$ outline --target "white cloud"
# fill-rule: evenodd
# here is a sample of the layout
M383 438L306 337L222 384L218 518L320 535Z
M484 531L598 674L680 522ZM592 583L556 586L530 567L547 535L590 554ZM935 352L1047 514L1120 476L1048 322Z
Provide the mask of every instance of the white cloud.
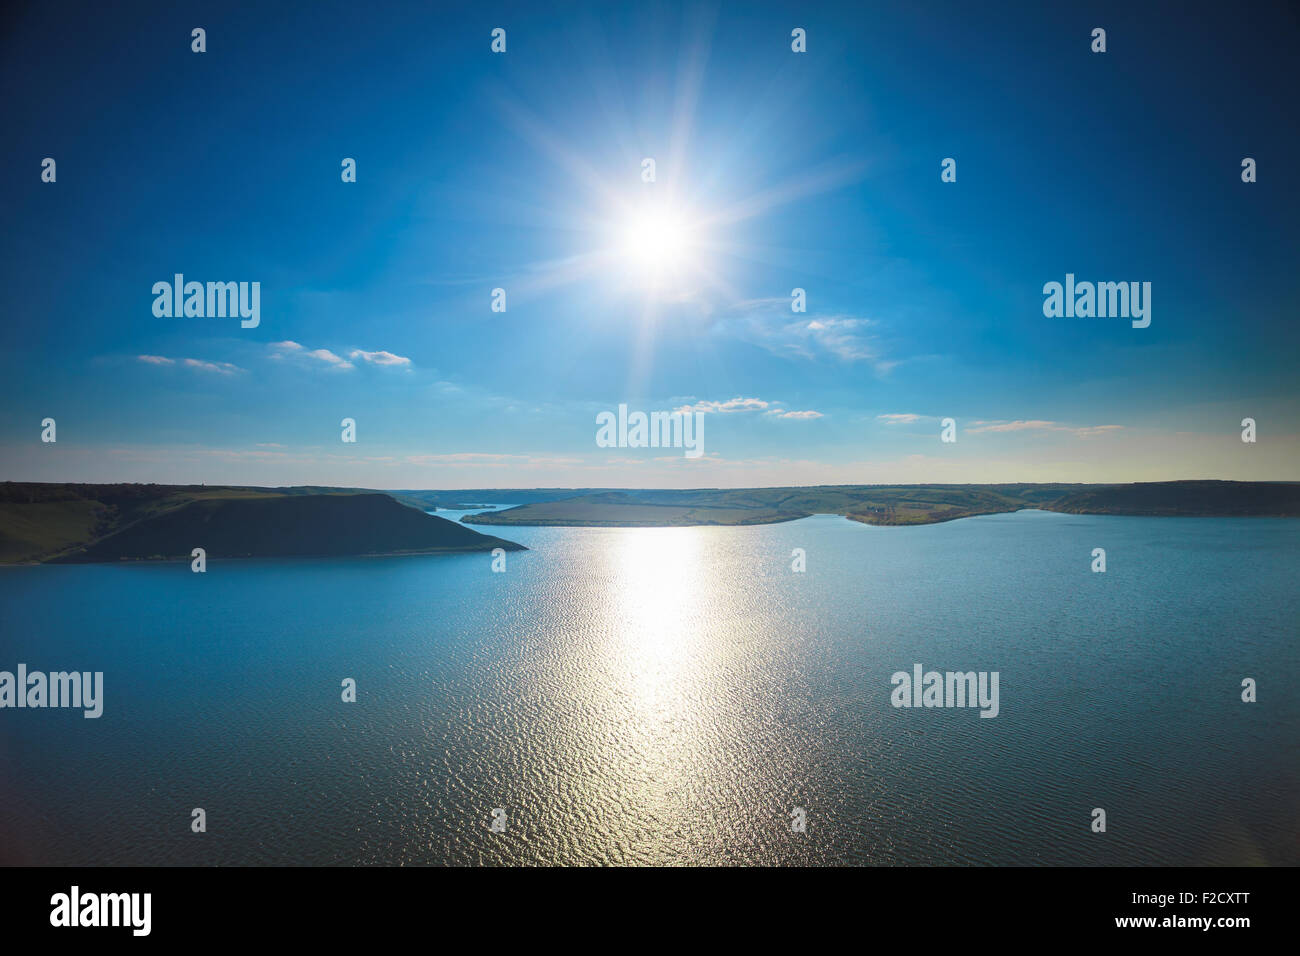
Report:
M823 413L813 410L786 410L774 409L765 413L766 415L783 419L806 420L812 420L824 417Z
M186 367L227 375L245 371L229 362L214 362L190 358L186 358L182 361Z
M410 358L401 356L383 350L371 352L359 349L354 349L349 354L350 359L359 359L369 364L384 366L408 366L412 364Z
M735 308L740 315L720 322L718 327L725 332L754 343L778 355L815 361L821 358L831 358L844 362L870 364L879 374L891 370L899 362L886 359L872 331L878 324L874 319L842 314L802 317L795 321L790 320L790 300L786 298L770 298L739 303Z
M406 456L403 461L410 464L422 465L457 466L476 466L511 467L541 465L570 465L581 464L581 459L573 458L536 456L531 455L463 452L464 453L429 454Z
M353 364L327 349L322 348L304 352L305 356L325 363L339 369L349 369L354 368Z
M301 344L291 340L272 343L268 346L272 360L281 360L292 357L301 364L312 365L318 362L337 370L347 370L355 367L352 363L328 349L323 348L308 350Z
M809 420L824 417L823 413L813 410L791 410L784 407L784 403L779 401L769 401L756 398L736 397L725 401L700 400L674 408L674 412L683 414L698 413L708 413L725 414L760 412L766 417L796 420Z
M851 362L864 361L880 364L892 364L882 362L877 348L864 333L866 329L874 324L871 320L841 316L832 316L793 323L786 326L785 332L790 336L810 341L820 350L831 354L842 360Z
M676 412L730 413L742 412L761 411L768 409L771 403L760 399L737 397L724 402L712 401L698 401L691 405L686 405L675 409Z
M184 367L227 375L239 373L246 370L227 362L219 362L203 360L192 358L175 359L167 357L154 355L138 355L137 360L144 363L159 366L173 366L180 362Z
M1039 420L1019 420L1015 421L993 422L978 421L973 423L974 427L967 428L967 433L996 432L1007 432L1031 430L1055 430L1063 427L1054 422Z
M354 348L349 351L346 358L326 348L308 349L300 343L290 340L286 340L269 344L270 358L277 360L293 357L303 364L310 365L318 363L335 370L348 370L357 367L349 359L375 366L390 367L408 367L412 365L411 359L385 350L368 351Z
M972 423L974 427L966 428L967 433L1002 433L1028 431L1044 431L1067 432L1079 438L1093 438L1121 429L1125 426L1114 425L1073 426L1058 422L1043 420L1017 420L1013 421L977 421Z
M921 420L923 416L913 413L889 413L877 415L877 419L888 425L905 424L911 424Z
M1076 437L1085 438L1096 437L1114 431L1123 429L1125 426L1117 425L1100 425L1098 426L1087 426L1078 428L1074 430Z

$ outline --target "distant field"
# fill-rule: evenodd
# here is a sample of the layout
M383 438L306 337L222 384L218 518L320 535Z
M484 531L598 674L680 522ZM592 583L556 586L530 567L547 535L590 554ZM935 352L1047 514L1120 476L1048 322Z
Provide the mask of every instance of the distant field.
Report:
M525 505L501 511L464 517L466 523L488 525L628 526L750 525L794 520L814 514L838 514L870 524L924 524L981 514L1013 511L1056 498L1081 486L1017 486L857 486L795 487L756 489L712 489L605 492Z
M806 513L763 508L721 507L645 503L576 498L560 501L537 503L507 510L470 516L464 519L467 523L491 525L646 527L716 525L744 525L780 522L805 517Z
M434 504L523 502L517 507L464 517L464 524L503 526L677 527L754 525L794 520L813 514L834 514L875 525L919 525L1030 508L1082 514L1165 516L1300 516L1300 482L1183 481L1113 485L1049 484L956 485L862 485L733 489L607 490L561 489L478 489L471 491L376 491L324 487L252 488L196 485L0 483L0 563L120 559L188 554L187 542L200 534L203 521L219 522L226 531L204 535L232 554L352 554L425 550L475 550L493 546L485 535L463 539L424 521ZM338 498L382 498L383 502L351 502L336 516ZM441 522L472 536L476 533L454 522ZM384 507L383 500L397 504L397 511Z
M0 502L0 563L18 563L38 560L44 555L75 547L92 540L102 506L93 501L75 499L66 501L55 501L24 504L12 502Z
M465 523L500 526L520 525L627 526L747 525L793 520L813 514L836 514L873 525L920 525L1031 508L1074 513L1167 516L1300 516L1300 483L1191 481L1112 485L1049 484L837 486L736 489L646 490L574 494L496 512L466 516ZM478 492L487 500L492 492Z
M1052 510L1070 513L1160 516L1269 516L1284 517L1300 515L1300 483L1202 481L1101 486L1074 492L1053 503Z

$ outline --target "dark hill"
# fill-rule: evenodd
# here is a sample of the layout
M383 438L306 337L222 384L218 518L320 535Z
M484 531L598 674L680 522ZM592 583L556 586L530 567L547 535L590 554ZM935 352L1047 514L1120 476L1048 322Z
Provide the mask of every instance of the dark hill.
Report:
M524 550L521 545L479 533L458 524L400 504L388 495L376 493L201 499L139 521L90 544L87 548L55 560L72 563L158 558L189 558L194 547L202 547L209 558L267 556L328 556L406 553L489 551L498 547L508 550Z
M1094 486L1039 506L1047 510L1068 513L1161 516L1300 516L1300 483L1282 482L1248 482L1204 480Z

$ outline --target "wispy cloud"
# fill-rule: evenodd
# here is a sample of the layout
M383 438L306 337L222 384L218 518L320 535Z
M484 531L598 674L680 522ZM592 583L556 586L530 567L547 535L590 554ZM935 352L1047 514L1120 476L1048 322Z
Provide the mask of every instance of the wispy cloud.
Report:
M1085 438L1095 437L1115 431L1123 429L1123 425L1109 425L1087 426L1074 429L1074 433L1076 437Z
M187 367L209 372L225 375L230 375L245 371L245 370L228 362L214 362L189 358L185 358L182 363Z
M350 369L355 367L352 363L344 359L328 349L316 349L303 353L306 357L320 361L334 367L341 369Z
M823 413L813 410L787 410L773 409L765 412L765 415L783 419L806 420L811 420L824 417Z
M764 417L797 420L810 420L824 417L823 413L813 410L794 410L786 408L784 402L764 400L757 398L736 397L725 401L701 400L679 406L673 410L679 413L729 414L761 412Z
M1122 429L1122 425L1107 425L1075 426L1053 421L1041 420L1014 420L1012 421L975 421L966 429L967 433L1001 433L1033 431L1067 432L1079 438L1092 438Z
M403 461L407 463L420 465L459 466L496 466L571 465L580 464L582 460L577 458L549 457L515 454L477 453L449 453L406 456Z
M897 363L883 361L876 345L866 333L867 329L875 324L872 320L842 316L832 316L788 324L785 329L787 335L810 342L816 350L828 353L843 361L872 363L879 371L886 371Z
M409 367L412 363L410 358L402 356L383 350L372 352L354 348L349 354L349 358L363 361L369 364L383 366L402 366Z
M888 413L875 416L878 420L888 425L911 424L921 420L925 417L915 413Z
M741 302L731 308L731 316L718 320L719 332L751 342L777 355L811 361L830 359L841 362L870 364L879 374L887 372L899 363L885 357L876 335L877 321L865 317L843 314L801 315L792 320L789 298L768 298Z
M292 340L284 340L269 344L270 357L275 360L291 359L308 366L321 366L336 370L350 370L356 367L354 361L374 366L408 368L412 366L412 359L386 350L371 351L355 348L348 351L346 358L327 348L308 349L302 344Z
M193 358L175 359L163 356L142 354L137 356L137 360L143 363L158 366L174 366L178 364L188 368L225 375L232 375L246 371L233 363L202 360Z
M309 350L299 343L290 339L270 344L270 357L275 360L294 359L306 365L320 364L335 370L348 370L356 367L352 363L328 349L321 348Z
M976 420L965 430L970 433L989 432L1008 432L1032 430L1047 430L1061 427L1055 422L1039 420L990 421Z
M698 401L692 404L682 406L674 411L686 413L693 412L726 414L744 412L763 411L769 408L771 403L760 399L737 397L726 401Z

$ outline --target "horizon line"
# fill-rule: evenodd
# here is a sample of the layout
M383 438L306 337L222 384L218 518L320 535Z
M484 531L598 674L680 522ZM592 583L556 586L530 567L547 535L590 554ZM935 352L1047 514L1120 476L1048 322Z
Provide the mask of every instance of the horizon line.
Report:
M391 487L319 484L313 483L266 485L232 483L86 480L53 481L4 479L0 485L129 485L171 487L202 487L265 490L292 488L318 488L348 491L405 492L508 491L726 491L779 489L790 488L897 487L976 487L1073 485L1082 486L1134 485L1209 482L1244 484L1300 484L1300 479L1242 479L1198 477L1128 481L1007 481L985 482L847 482L820 484L657 486L584 486L538 485L522 486L486 485L455 487L447 486L413 486Z

